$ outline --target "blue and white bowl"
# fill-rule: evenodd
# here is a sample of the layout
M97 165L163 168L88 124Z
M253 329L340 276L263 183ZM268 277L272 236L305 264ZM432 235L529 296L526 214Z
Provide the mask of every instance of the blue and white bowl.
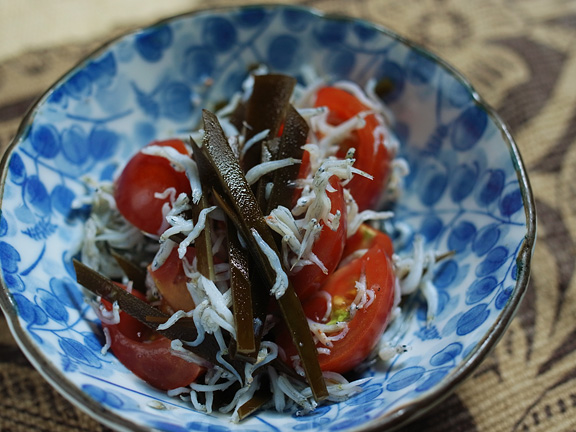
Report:
M65 397L107 426L123 430L209 431L361 431L400 427L448 395L479 364L507 328L526 289L535 237L535 210L528 179L517 148L503 122L479 97L463 77L440 59L386 29L361 20L331 16L296 6L254 6L203 11L175 17L116 39L89 56L49 89L28 113L3 161L0 236L1 281L0 302L16 339L32 363ZM408 302L392 336L413 349L388 364L368 370L363 392L344 402L324 406L304 417L265 411L239 424L231 424L227 418L195 412L190 405L149 387L126 370L111 354L101 355L102 339L97 319L84 301L70 260L82 236L83 225L89 209L73 209L73 200L85 193L88 181L108 180L136 149L155 139L166 138L197 127L200 110L232 96L254 64L265 64L273 71L299 76L304 65L332 79L344 78L363 84L372 78L387 81L390 91L383 97L396 118L395 129L412 170L397 209L397 218L410 224L434 249L455 251L455 255L439 264L433 277L440 299L433 323L426 323L426 306L418 299Z

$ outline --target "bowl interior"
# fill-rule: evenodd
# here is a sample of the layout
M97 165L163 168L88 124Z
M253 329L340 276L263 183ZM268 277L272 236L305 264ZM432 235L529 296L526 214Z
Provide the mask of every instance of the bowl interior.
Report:
M441 61L390 32L363 21L324 15L304 8L288 6L262 6L206 11L177 17L117 39L87 58L47 92L25 119L3 163L2 217L0 223L0 251L3 287L0 300L15 335L32 362L65 396L109 426L128 429L189 430L360 430L401 424L442 398L478 364L508 324L526 288L530 253L534 243L533 207L529 186L516 147L499 119L483 104L465 80ZM263 412L236 426L223 417L195 412L187 402L171 398L139 381L109 354L101 355L102 337L96 317L84 301L70 263L83 234L83 224L90 209L74 205L95 181L110 179L131 154L152 140L184 135L197 127L201 108L211 108L233 96L252 67L259 64L302 79L308 69L331 80L349 79L362 85L375 78L381 85L381 95L395 117L394 129L403 144L402 151L411 168L404 193L397 205L396 218L409 226L408 239L420 232L429 247L455 254L437 267L432 278L440 297L433 321L427 321L425 304L417 297L407 300L402 317L387 331L391 341L409 345L411 350L389 362L367 369L363 392L344 402L323 406L305 417Z

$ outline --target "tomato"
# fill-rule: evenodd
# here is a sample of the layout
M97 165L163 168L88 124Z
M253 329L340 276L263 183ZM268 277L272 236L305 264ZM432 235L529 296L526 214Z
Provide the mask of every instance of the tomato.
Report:
M336 156L343 159L350 148L355 148L355 167L373 176L372 180L359 175L353 177L347 186L358 205L360 211L376 207L380 197L385 188L388 179L390 168L390 156L381 135L385 129L375 114L371 114L365 117L366 125L362 128L354 131L350 137L342 142ZM325 106L329 108L329 123L337 125L369 109L352 94L345 90L333 87L323 87L317 92L315 104L316 107Z
M355 234L354 234L346 240L346 244L342 255L342 259L347 257L358 251L364 250L368 249L376 244L379 244L389 256L392 256L394 250L392 241L389 236L374 228L367 224L361 224Z
M184 173L175 170L167 159L160 156L147 155L139 151L127 164L115 183L114 197L120 213L131 223L144 232L157 235L161 234L167 226L162 210L165 203L171 202L169 197L160 199L155 197L155 193L163 193L169 188L174 188L177 195L181 193L191 193L190 182ZM180 140L175 139L163 141L153 142L149 145L169 146L184 154L188 154L185 144Z
M316 295L303 302L304 312L309 319L322 324L332 324L338 322L347 322L347 327L341 339L332 341L329 355L319 351L318 359L322 370L343 373L350 371L367 358L377 344L387 325L394 302L395 292L395 277L390 255L382 240L374 236L366 253L340 268L327 278L321 289L331 297L331 312L326 319L327 303L325 296ZM356 282L360 281L363 274L367 289L373 292L373 301L358 310L352 316L350 308L357 294ZM278 343L284 350L288 357L295 355L296 349L292 343L289 334L283 330L278 337ZM316 348L325 348L319 341Z
M327 193L331 203L331 208L330 213L335 214L338 210L341 214L338 227L334 230L322 222L322 228L311 250L324 265L327 271L325 274L317 264L310 264L300 268L290 275L290 279L299 298L302 302L316 292L329 275L336 269L342 255L346 241L347 230L346 215L346 208L343 187L334 175L330 180L331 185L335 191Z
M158 268L153 270L151 265L148 266L148 272L155 284L163 299L170 307L173 311L182 310L186 312L194 309L195 305L187 288L186 283L188 279L184 271L182 260L179 258L177 248L174 248L164 263ZM195 249L192 247L188 247L186 257L191 264L195 256Z
M103 323L103 327L107 328L110 335L111 345L110 349L123 365L137 376L152 386L161 390L168 390L186 386L193 382L204 372L204 368L194 363L189 362L172 354L170 349L171 341L155 332L128 314L120 311L120 323L112 325ZM135 291L132 293L143 299L141 294ZM108 309L111 309L111 304L104 302Z

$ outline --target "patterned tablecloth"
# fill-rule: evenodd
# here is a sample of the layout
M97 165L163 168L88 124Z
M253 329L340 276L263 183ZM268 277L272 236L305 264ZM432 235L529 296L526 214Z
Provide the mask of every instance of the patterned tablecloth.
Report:
M576 281L575 274L576 228L576 80L576 0L296 0L301 3L327 11L350 14L383 24L440 54L468 77L479 92L504 118L516 139L530 175L538 212L538 240L533 261L530 287L517 316L495 350L453 395L405 429L409 431L576 431ZM9 332L4 318L0 316L0 431L103 431L107 429L71 405L44 381L22 354ZM0 63L0 150L4 150L14 135L21 118L34 99L83 56L102 42L95 39L92 43L76 43L23 53ZM217 0L210 4L229 4L234 2Z

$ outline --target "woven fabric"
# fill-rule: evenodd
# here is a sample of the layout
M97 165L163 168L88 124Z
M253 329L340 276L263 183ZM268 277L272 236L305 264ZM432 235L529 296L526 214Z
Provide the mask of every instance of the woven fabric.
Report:
M406 427L405 431L525 431L576 431L576 281L574 277L576 250L576 188L573 178L576 167L576 2L568 0L300 0L294 1L329 12L343 13L367 19L386 26L439 54L469 78L479 93L501 114L516 139L529 173L538 211L538 239L532 264L532 277L527 294L514 320L493 352L454 394ZM109 430L66 401L35 371L16 345L2 316L0 326L0 431L105 431ZM92 43L72 44L26 53L0 63L0 150L5 151L27 107L72 65L102 42L95 39ZM216 0L211 5L231 4L235 2Z

